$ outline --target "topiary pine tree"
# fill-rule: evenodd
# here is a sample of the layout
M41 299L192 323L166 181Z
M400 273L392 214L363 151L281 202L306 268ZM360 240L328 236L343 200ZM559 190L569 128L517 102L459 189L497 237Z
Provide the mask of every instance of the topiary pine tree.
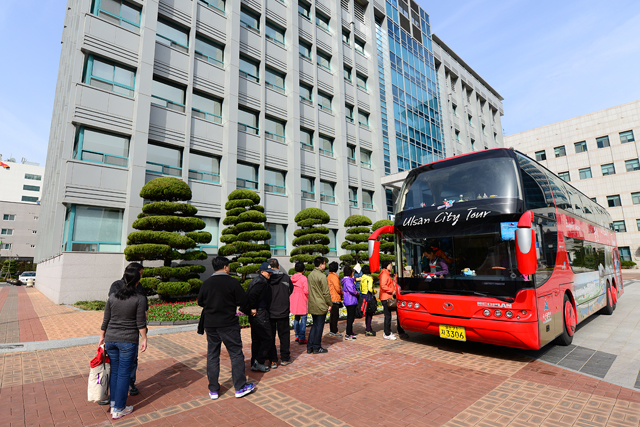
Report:
M126 261L163 260L164 266L155 268L145 268L141 282L144 288L165 297L171 295L183 295L197 292L202 284L198 274L205 271L205 267L200 265L182 264L172 266L173 260L203 260L208 257L204 251L192 250L196 245L210 243L212 235L208 232L201 231L206 225L204 221L194 217L198 209L186 203L193 196L187 183L177 178L169 177L159 177L150 181L141 188L140 197L151 202L144 204L142 211L132 225L136 230L128 235L128 245L124 250Z
M260 196L251 190L243 189L238 189L231 192L228 197L228 202L224 205L227 212L223 224L227 226L222 232L220 240L224 245L219 248L218 254L222 256L235 256L230 264L230 270L239 274L243 287L247 287L250 281L246 276L257 272L260 264L271 257L270 245L266 243L255 243L259 241L268 241L271 237L264 224L267 218L264 212L264 207L260 205Z
M317 208L306 208L298 213L295 218L296 223L299 228L293 232L296 237L292 242L295 247L291 252L290 262L304 262L306 271L311 271L314 267L313 261L317 256L327 254L330 250L328 246L330 240L328 236L329 232L329 228L318 225L326 224L330 221L330 217L324 210ZM295 272L293 269L288 272L293 275Z
M10 259L4 260L3 266L0 272L0 279L16 279L18 276L17 272L18 272L18 262Z
M361 215L351 215L345 221L344 226L349 228L345 237L346 241L341 244L341 248L350 252L349 254L341 255L340 259L343 265L347 265L354 266L359 263L362 265L368 263L368 239L371 233L370 227L372 223L368 217Z
M380 261L395 261L395 253L394 234L390 233L385 233L387 234L382 234L379 238L380 242L379 257ZM376 222L370 227L372 232L382 227L390 225L394 225L394 222L390 220L380 220Z

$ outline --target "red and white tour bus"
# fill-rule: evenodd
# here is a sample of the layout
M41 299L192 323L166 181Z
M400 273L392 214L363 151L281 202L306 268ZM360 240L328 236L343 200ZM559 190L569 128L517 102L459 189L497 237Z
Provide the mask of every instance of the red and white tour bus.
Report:
M492 149L449 158L419 167L410 171L397 198L394 225L378 229L368 238L371 271L379 269L379 235L394 232L398 289L398 317L404 329L462 341L468 340L527 349L538 349L552 341L565 345L570 344L577 324L598 311L611 314L624 290L616 240L607 211L569 184L527 156L511 149Z

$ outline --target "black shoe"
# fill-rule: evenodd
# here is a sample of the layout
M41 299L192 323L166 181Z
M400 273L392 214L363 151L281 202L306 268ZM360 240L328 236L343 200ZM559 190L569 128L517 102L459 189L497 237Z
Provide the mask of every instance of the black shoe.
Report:
M130 387L129 394L130 396L134 396L139 394L139 391L135 385L134 385Z
M98 404L103 406L108 405L110 405L110 398L106 398L106 399L99 401Z
M326 353L328 353L328 349L320 347L321 348L315 349L313 350L313 354Z
M307 348L307 354L315 353L315 351L313 349L309 348Z
M261 364L256 361L255 361L253 365L251 366L251 370L254 371L262 372L264 373L269 372L270 368L267 366L263 364Z

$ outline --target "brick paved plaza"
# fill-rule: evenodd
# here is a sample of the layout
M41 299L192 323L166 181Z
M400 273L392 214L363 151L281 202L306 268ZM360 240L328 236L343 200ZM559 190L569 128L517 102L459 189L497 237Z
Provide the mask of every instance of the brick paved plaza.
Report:
M119 426L139 425L158 426L239 426L331 426L338 425L365 426L471 426L539 426L640 426L640 391L612 384L595 377L548 364L506 348L469 343L458 343L415 333L406 341L386 341L379 336L365 338L363 324L359 322L354 326L359 340L351 342L325 337L323 341L330 353L315 355L306 354L306 347L292 343L293 364L264 374L249 371L247 363L247 375L257 383L257 392L239 400L228 390L231 380L229 357L223 348L221 378L223 391L219 400L211 402L207 395L206 364L206 339L192 331L149 336L149 349L140 356L138 379L140 395L128 398L135 412L113 424ZM95 353L95 344L27 352L0 353L0 426L103 426L112 424L108 408L86 401L88 363ZM37 314L39 323L27 322L18 328L20 339L64 338L74 334L64 327L64 318L81 319L75 334L96 335L102 313L66 312L71 308L49 304L36 289L0 288L0 314L4 337L16 336L7 304L18 304L28 309L18 312L17 317ZM243 336L245 359L250 357L250 330L244 329ZM382 330L382 316L374 317L374 330Z

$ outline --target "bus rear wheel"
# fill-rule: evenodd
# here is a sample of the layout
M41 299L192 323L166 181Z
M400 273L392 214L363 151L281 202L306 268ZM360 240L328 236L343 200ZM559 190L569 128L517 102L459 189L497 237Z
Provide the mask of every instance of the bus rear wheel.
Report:
M564 296L563 309L563 331L561 335L557 337L555 341L557 345L567 346L571 344L572 342L576 327L576 317L574 308L566 292Z
M607 283L607 287L606 294L607 305L601 310L602 314L609 315L611 315L615 309L616 303L613 302L614 298L612 293L615 292L609 283Z

